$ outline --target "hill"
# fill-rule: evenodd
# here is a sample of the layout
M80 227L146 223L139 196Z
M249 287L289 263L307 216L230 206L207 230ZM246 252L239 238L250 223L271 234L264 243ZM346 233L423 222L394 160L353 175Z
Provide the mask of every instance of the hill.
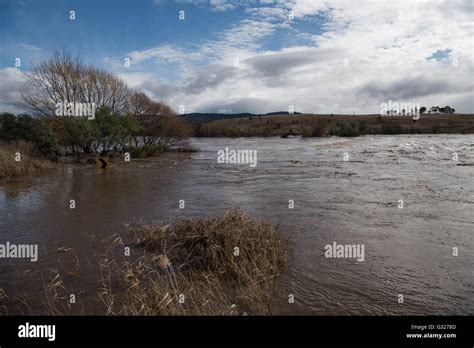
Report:
M280 111L276 111L278 112L273 112L265 114L241 113L228 114L222 113L192 113L179 115L184 119L191 124L196 124L214 121L224 119L229 119L247 117L266 116L285 115L289 116L290 114L288 112ZM295 112L294 115L298 115L302 113Z
M474 133L474 114L450 114L422 115L418 121L414 122L411 117L397 116L363 115L354 116L350 115L285 115L268 115L264 117L259 115L246 117L223 119L201 124L194 125L194 136L209 137L235 137L258 136L329 136L333 135L342 136L356 136L368 134L440 134L444 133L457 134L469 134Z

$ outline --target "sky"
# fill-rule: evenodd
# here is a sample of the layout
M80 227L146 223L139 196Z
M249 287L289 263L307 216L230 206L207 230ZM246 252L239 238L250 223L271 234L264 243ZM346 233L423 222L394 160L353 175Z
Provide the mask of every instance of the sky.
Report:
M379 113L383 102L418 103L423 106L452 106L457 112L474 113L474 0L400 0L396 1L314 0L249 0L245 1L203 0L0 0L0 112L22 113L20 92L26 88L24 78L33 64L51 56L55 51L64 47L74 54L79 54L85 62L116 74L132 88L142 91L152 98L167 104L176 111L235 113L240 112L263 113L293 109L305 113Z

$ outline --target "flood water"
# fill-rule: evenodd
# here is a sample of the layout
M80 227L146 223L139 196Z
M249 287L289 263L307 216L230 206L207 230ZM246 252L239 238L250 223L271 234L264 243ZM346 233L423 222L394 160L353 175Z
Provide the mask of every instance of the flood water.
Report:
M292 252L288 268L282 276L276 300L281 314L337 315L352 314L368 315L403 314L474 315L474 135L405 135L401 136L370 136L355 138L234 138L212 138L191 139L199 153L168 153L159 158L116 163L105 173L99 174L96 167L70 164L59 165L50 173L27 182L0 186L0 243L39 243L41 259L34 264L24 260L0 259L0 286L9 294L24 296L41 291L51 269L69 270L71 275L64 278L65 285L81 297L84 311L89 311L87 298L97 297L97 258L103 251L100 241L123 230L123 223L170 221L183 216L209 216L233 207L240 207L251 215L272 221L291 244ZM246 164L217 164L217 151L225 148L257 150L258 165L254 168ZM364 245L365 257L361 263L353 258L325 258L325 245L334 243ZM81 264L81 278L72 275L76 260ZM72 252L56 254L59 247L73 248ZM178 209L178 200L184 200L186 209ZM295 302L291 304L286 300L289 294L294 294ZM76 209L69 209L70 199L75 199ZM294 200L294 209L289 209L289 200ZM459 256L453 256L453 248L457 248ZM398 303L399 295L403 295L403 303ZM459 161L452 160L455 152Z

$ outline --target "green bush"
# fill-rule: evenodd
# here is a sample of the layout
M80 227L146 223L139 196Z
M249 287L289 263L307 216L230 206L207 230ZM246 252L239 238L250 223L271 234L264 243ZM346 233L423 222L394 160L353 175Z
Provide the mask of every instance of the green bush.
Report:
M400 124L396 122L388 121L384 121L382 124L382 133L385 134L401 134L402 132L402 128Z
M358 133L359 131L360 135L364 135L368 133L368 129L367 122L365 121L359 121L358 124Z
M32 142L38 151L41 155L54 158L59 154L61 147L61 142L59 133L54 124L50 119L43 118L38 120L37 125L32 131Z
M21 140L28 142L32 142L32 131L35 127L37 123L37 120L28 115L24 115L16 116L9 113L5 113L0 116L0 139L7 143L14 142Z
M331 135L334 135L342 137L355 137L360 135L358 124L355 122L349 122L347 123L339 122L335 125L338 127L330 131Z

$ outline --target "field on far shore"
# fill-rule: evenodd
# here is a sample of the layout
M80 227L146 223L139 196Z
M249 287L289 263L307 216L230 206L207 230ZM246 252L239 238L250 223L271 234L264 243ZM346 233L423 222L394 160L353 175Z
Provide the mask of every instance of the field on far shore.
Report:
M474 133L474 114L423 114L418 121L414 122L410 116L350 115L314 115L305 114L299 115L256 116L218 120L194 125L194 135L200 137L235 137L258 136L289 136L293 135L312 136L328 136L332 135L343 136L358 136L368 134L467 134Z

